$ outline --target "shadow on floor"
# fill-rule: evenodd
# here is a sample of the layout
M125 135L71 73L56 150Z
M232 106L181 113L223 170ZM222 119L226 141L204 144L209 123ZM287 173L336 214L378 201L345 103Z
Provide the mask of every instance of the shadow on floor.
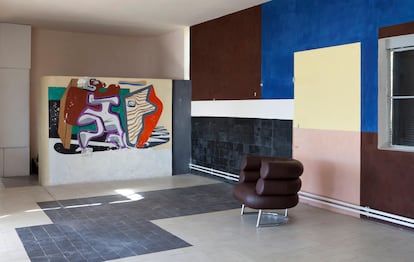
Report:
M2 184L4 188L20 187L29 186L39 185L38 178L38 176L36 175L29 175L31 176L27 176L7 177L1 177L0 180L0 188Z

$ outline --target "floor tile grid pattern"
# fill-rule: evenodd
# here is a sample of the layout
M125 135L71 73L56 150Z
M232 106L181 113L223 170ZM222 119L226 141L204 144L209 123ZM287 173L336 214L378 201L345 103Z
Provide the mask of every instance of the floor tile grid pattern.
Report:
M138 193L142 200L128 202L129 198L119 195L44 202L38 204L55 224L26 227L16 229L22 241L31 261L101 261L145 254L190 246L191 244L167 232L150 222L152 220L198 214L209 212L226 210L239 207L238 203L231 196L232 186L224 183L217 184Z

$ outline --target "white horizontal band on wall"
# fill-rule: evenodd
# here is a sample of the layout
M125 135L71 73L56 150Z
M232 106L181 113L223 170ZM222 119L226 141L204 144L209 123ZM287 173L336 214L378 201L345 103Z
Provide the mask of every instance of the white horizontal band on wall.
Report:
M286 120L293 120L294 110L294 99L259 99L255 100L223 100L201 101L191 101L191 117L224 117L247 118L273 119Z

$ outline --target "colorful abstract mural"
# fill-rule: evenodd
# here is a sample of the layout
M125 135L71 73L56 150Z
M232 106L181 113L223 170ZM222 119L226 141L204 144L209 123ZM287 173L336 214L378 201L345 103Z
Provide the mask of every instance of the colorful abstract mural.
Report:
M58 152L64 154L75 154L127 148L147 148L157 146L170 141L170 134L166 127L157 125L163 110L163 103L157 96L154 86L143 81L137 82L119 81L115 83L106 83L96 78L82 78L78 79L72 78L66 87L48 87L49 109L49 138L60 138L54 145L54 149Z
M172 175L172 145L173 139L172 118L173 79L147 79L108 77L56 76L44 76L41 81L39 147L39 177L42 185L55 185L75 183L108 181L158 177Z

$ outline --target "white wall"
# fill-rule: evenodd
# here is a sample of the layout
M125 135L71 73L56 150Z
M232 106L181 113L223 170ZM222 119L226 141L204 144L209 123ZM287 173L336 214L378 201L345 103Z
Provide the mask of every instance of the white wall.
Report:
M202 101L191 101L191 117L224 117L247 118L275 119L286 120L293 120L294 110L294 103L293 99L257 99L253 100L224 100Z
M189 70L189 58L186 62L186 54L189 54L189 46L186 44L189 43L189 33L188 29L176 31L159 36L156 40L158 56L158 67L156 72L159 78L165 78L181 80L183 79L188 80Z
M31 127L30 129L31 137L30 141L32 157L36 156L38 151L37 139L38 135L38 120L40 85L40 77L47 75L66 75L122 77L184 79L186 72L184 58L186 51L185 29L180 30L155 37L140 37L91 34L56 31L34 28L32 32L32 68L30 76L30 99L31 103L30 110Z
M30 171L29 144L29 80L30 60L31 30L30 26L9 24L0 23L0 122L0 157L2 158L0 162L0 176L16 176L29 175Z

